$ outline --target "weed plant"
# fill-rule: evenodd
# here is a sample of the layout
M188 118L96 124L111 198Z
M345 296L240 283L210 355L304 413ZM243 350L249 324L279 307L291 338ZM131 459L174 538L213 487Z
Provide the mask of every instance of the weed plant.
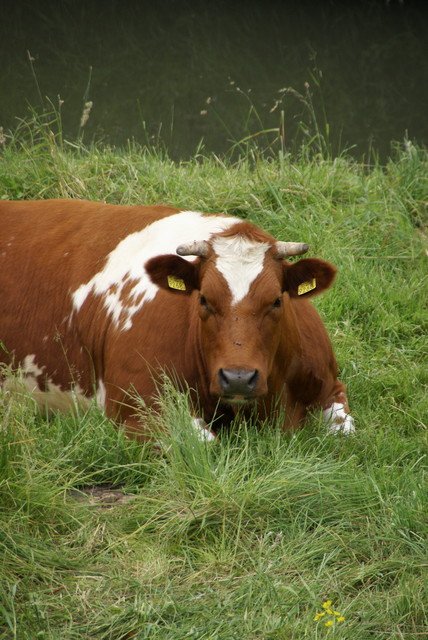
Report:
M427 635L427 429L426 253L427 152L408 142L393 148L387 165L363 165L342 156L332 157L318 133L306 147L292 156L279 143L266 156L255 146L241 144L239 161L199 155L185 163L173 163L164 152L131 144L125 149L115 150L64 140L58 111L22 122L13 135L4 135L0 153L0 198L17 199L72 197L128 204L162 203L210 212L221 211L253 221L280 239L309 242L310 253L331 261L340 269L337 283L316 304L331 335L358 429L354 437L328 436L317 412L300 432L284 435L275 424L264 424L261 429L240 422L213 443L199 442L191 428L186 398L167 383L160 396L159 413L150 417L162 443L162 455L129 440L96 408L73 415L39 416L29 398L0 394L0 638L25 640L128 639L278 640L334 638L352 640L419 640ZM107 506L82 499L84 486L118 485L128 500Z

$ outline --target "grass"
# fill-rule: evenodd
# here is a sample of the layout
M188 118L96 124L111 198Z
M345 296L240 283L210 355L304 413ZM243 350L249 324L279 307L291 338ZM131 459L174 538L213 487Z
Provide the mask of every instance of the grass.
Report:
M168 425L162 456L127 439L95 408L75 416L53 415L48 420L37 415L30 399L0 395L0 638L26 640L126 639L283 640L310 638L416 640L427 635L426 478L427 430L426 250L427 152L408 142L394 148L386 165L365 166L342 156L324 158L318 146L290 157L280 147L266 159L254 146L245 148L238 162L199 156L185 163L174 163L162 152L132 145L120 150L85 146L62 138L59 113L41 118L35 114L3 142L0 154L0 198L21 199L60 197L87 198L119 203L165 203L209 211L222 211L251 220L283 240L308 241L311 253L332 261L340 268L336 286L316 302L333 340L357 425L356 437L328 437L317 413L303 431L284 436L273 423L258 431L250 424L237 424L234 431L211 444L198 441L190 428L186 399L166 385L155 424ZM76 497L84 485L118 485L129 499L106 508ZM344 620L331 613L315 619L328 599Z

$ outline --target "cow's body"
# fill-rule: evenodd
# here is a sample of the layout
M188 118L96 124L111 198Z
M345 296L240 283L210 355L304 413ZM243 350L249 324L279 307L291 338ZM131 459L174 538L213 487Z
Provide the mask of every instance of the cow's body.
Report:
M28 386L51 406L61 406L54 399L73 393L74 398L97 398L109 416L123 423L128 432L142 438L149 437L128 392L135 392L149 404L156 394L157 372L165 371L191 388L195 405L207 422L216 414L232 417L237 406L245 405L264 419L279 409L284 410L286 428L294 428L303 420L309 407L321 407L340 430L352 431L344 386L337 378L337 366L328 335L315 309L306 298L329 287L336 271L330 264L314 259L302 260L292 265L278 257L276 240L256 227L233 217L208 215L162 207L121 206L70 200L0 202L0 361L21 367ZM192 241L204 241L202 253L190 250L177 257L176 248ZM297 295L301 283L315 287L309 292Z

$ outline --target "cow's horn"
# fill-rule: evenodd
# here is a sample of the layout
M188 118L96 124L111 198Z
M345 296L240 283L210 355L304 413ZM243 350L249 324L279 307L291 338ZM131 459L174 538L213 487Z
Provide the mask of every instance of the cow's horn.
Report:
M300 243L288 242L276 241L276 249L279 257L284 258L296 255L300 255L307 252L309 247L307 243Z
M205 241L193 241L193 242L182 244L176 248L176 253L181 256L196 256L205 257L208 255L209 247L208 243Z

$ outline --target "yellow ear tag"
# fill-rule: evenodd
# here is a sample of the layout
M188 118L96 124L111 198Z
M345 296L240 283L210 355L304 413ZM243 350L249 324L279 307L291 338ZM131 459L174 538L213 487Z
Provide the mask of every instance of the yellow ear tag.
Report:
M316 279L314 278L313 277L312 281L308 281L301 283L298 287L298 288L297 292L299 296L309 292L310 291L316 288Z
M167 276L168 286L172 289L183 291L187 290L186 289L185 283L182 279L174 277L174 276L169 275Z

